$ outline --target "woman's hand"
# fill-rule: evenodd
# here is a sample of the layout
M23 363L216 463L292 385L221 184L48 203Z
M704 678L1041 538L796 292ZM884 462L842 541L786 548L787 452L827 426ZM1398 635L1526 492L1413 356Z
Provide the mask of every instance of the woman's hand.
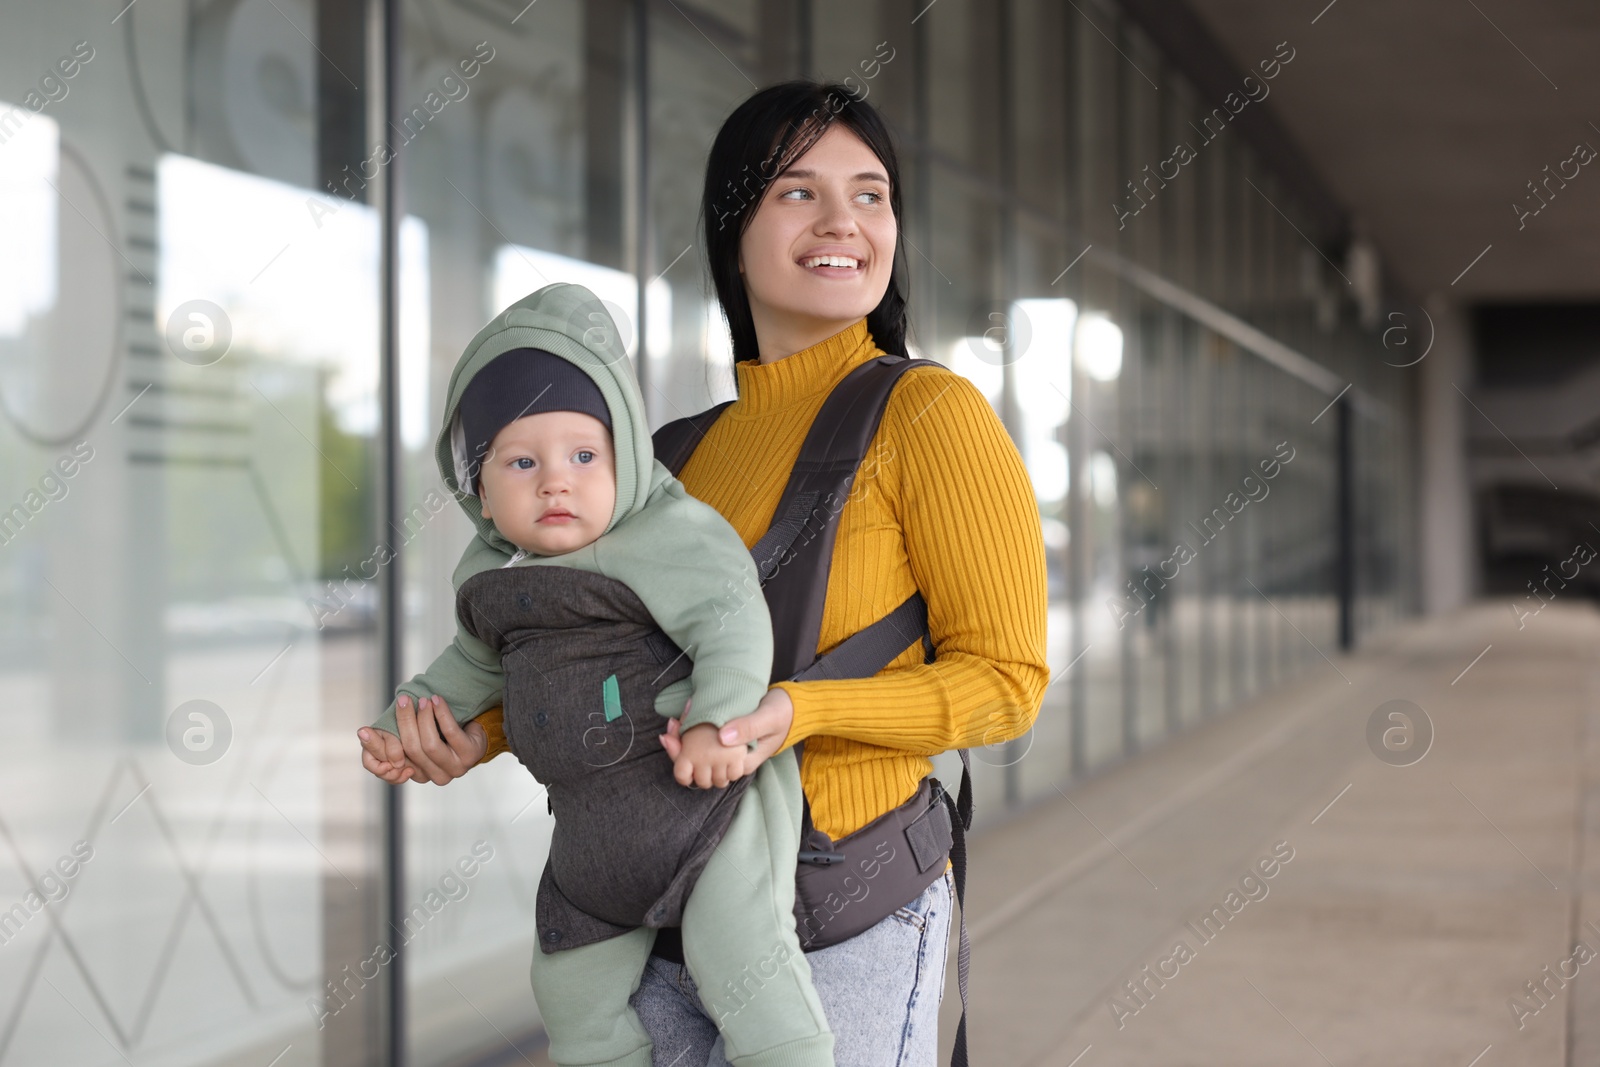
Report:
M443 698L435 696L421 700L415 710L410 695L402 694L396 699L396 721L405 758L411 769L411 780L443 785L463 775L481 759L487 750L488 740L483 726L474 719L464 727L457 723Z
M745 754L744 775L752 774L769 757L777 752L785 743L793 720L794 708L788 693L780 688L769 688L752 713L730 720L721 730L718 737L724 745L744 746L752 739L758 740L757 746ZM676 762L683 748L679 735L680 719L672 719L660 739L669 756ZM683 715L688 713L692 698L685 705Z

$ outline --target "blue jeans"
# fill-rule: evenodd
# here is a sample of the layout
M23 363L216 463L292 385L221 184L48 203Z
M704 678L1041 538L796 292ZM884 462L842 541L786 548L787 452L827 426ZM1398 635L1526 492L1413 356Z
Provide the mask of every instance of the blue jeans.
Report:
M953 878L949 868L920 895L857 936L805 956L834 1041L836 1067L936 1067L938 1010L943 996L948 939L953 910ZM630 1003L653 1041L652 1067L728 1067L720 1034L702 1008L695 983L684 966L651 955Z

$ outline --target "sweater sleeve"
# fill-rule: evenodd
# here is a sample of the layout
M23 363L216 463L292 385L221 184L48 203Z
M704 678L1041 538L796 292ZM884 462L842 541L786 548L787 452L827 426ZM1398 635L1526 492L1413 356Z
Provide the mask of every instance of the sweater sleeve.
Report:
M911 574L926 601L936 660L923 664L921 644L914 646L915 665L887 668L871 678L778 682L794 702L794 717L784 748L813 735L829 735L930 756L952 749L987 746L1018 737L1032 728L1050 675L1046 659L1047 594L1045 554L1037 502L1022 458L986 398L963 376L931 369L912 371L895 386L879 436L894 448L890 469L898 468L886 483L897 511Z
M667 636L692 660L690 711L679 720L683 730L705 722L723 726L731 719L752 712L769 687L773 642L770 617L753 558L737 532L715 509L693 497L674 479L668 480L645 513L596 543L602 572L629 585Z
M484 727L487 740L486 750L478 764L487 762L502 753L511 750L504 731L503 706L497 705L477 717L477 721Z

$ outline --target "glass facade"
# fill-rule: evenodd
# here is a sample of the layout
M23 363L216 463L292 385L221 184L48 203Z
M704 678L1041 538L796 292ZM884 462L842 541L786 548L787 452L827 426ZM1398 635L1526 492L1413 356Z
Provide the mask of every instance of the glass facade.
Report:
M552 826L538 785L511 759L498 760L449 788L403 790L400 874L386 860L386 789L361 770L353 733L386 703L384 634L395 635L402 678L425 666L454 631L451 572L472 529L439 486L432 450L446 381L463 345L502 306L551 280L581 281L612 304L656 426L733 396L731 355L698 248L697 210L706 151L723 117L757 87L800 74L861 84L890 121L901 151L914 352L968 375L992 400L1032 472L1049 559L1051 688L1029 736L972 754L983 825L1306 671L1327 671L1342 634L1365 641L1410 609L1412 399L1379 359L1292 188L1136 25L1097 4L902 0L559 0L353 5L247 0L188 5L146 0L121 12L35 5L7 13L0 56L0 630L10 738L0 771L0 1064L379 1064L397 1035L411 1065L506 1062L537 1054L537 1013L527 981L535 895ZM405 1022L393 1026L386 985L403 974ZM397 75L390 114L380 105L386 56ZM946 782L960 777L953 752L935 761Z

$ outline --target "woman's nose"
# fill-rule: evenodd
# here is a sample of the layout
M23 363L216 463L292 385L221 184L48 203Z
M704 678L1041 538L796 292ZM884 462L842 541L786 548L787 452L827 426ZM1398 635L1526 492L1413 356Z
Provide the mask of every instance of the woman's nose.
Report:
M835 201L827 204L825 210L816 227L818 234L850 235L856 232L854 214L848 201Z

